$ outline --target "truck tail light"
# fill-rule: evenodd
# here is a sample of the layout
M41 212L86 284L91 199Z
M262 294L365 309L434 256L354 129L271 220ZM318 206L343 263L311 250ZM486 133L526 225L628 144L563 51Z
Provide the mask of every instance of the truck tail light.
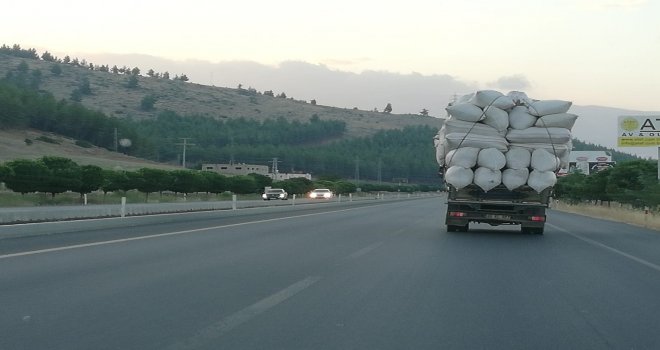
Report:
M449 212L449 216L452 217L463 217L467 216L467 213L463 212Z
M545 217L543 216L532 216L531 219L531 221L538 222L543 222L545 221Z

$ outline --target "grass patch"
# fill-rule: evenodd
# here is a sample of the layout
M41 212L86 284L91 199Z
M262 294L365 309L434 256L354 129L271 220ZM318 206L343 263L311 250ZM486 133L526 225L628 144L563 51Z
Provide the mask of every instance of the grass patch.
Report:
M562 202L555 202L551 205L553 209L566 212L574 213L591 217L609 220L631 224L660 231L660 213L651 211L646 215L644 210L629 208L618 203L613 203L609 206L605 205L597 205L584 203L573 205Z
M60 144L61 142L59 141L44 135L42 135L38 137L37 136L36 140L48 143L55 144Z
M112 193L104 194L102 192L96 192L88 194L88 204L121 204L121 197L127 197L127 203L166 203L189 202L222 201L227 201L232 199L232 195L228 193L219 194L193 193L188 195L169 193L150 193L148 197L148 202L146 195L137 191L129 191L126 193L120 191ZM23 195L9 191L2 191L0 194L0 207L23 207L46 206L71 205L81 205L83 201L79 194L70 192L58 194L54 197L46 193L31 193ZM259 194L248 194L244 195L237 195L239 200L253 200L260 199Z

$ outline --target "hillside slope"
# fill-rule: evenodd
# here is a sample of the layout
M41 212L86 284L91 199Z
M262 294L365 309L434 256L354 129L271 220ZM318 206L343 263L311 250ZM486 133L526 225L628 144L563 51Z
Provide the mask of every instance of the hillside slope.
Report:
M73 91L79 87L84 79L88 79L92 94L83 96L81 103L89 108L100 111L109 116L136 118L152 118L162 111L171 110L182 116L193 115L202 115L217 118L245 118L259 120L282 117L288 120L308 121L314 114L324 120L340 120L347 124L347 137L369 136L380 130L400 129L406 126L425 125L440 128L444 119L415 115L401 115L317 105L289 98L271 97L255 91L208 86L159 78L138 76L138 87L128 88L128 75L97 71L82 67L30 59L24 59L0 54L0 78L15 69L21 62L25 62L31 71L40 70L42 75L40 89L51 93L58 99L69 99ZM149 94L157 98L153 110L145 111L140 108L142 99ZM61 67L61 74L57 75L51 72L51 68L56 64ZM150 67L140 67L143 73Z

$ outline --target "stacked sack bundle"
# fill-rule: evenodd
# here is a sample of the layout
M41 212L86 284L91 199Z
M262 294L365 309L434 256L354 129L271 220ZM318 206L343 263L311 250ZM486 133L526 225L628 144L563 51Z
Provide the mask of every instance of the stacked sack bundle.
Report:
M445 181L459 189L474 183L486 192L502 184L511 191L527 184L538 192L556 184L556 171L567 166L571 147L571 130L577 118L574 114L567 113L572 102L556 100L532 100L521 92L511 92L506 95L494 90L482 90L475 93L463 96L446 108L449 117L434 139L436 150L436 159L439 165L446 168Z

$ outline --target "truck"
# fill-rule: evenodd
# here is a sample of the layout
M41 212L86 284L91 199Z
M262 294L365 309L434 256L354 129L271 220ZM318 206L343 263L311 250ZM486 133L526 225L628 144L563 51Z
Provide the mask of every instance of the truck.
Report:
M468 232L470 222L485 223L495 226L502 225L520 225L522 233L537 234L543 234L546 218L546 208L548 208L553 189L552 187L547 188L539 193L527 185L514 190L507 189L504 185L500 185L491 190L486 192L476 185L472 184L459 190L450 184L446 183L447 195L447 209L445 221L448 232Z

